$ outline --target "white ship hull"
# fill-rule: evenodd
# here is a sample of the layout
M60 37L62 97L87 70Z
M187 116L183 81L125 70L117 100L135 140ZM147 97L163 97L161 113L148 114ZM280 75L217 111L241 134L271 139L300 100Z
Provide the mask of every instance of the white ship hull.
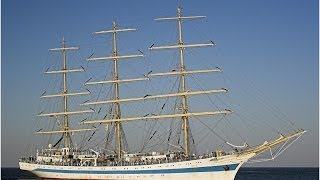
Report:
M20 169L28 171L42 178L74 179L152 179L178 179L183 178L190 179L213 179L228 180L234 179L241 165L255 154L251 154L246 156L239 156L233 155L225 156L221 159L211 158L202 159L180 162L159 164L147 165L125 166L60 166L36 164L21 162L19 163Z

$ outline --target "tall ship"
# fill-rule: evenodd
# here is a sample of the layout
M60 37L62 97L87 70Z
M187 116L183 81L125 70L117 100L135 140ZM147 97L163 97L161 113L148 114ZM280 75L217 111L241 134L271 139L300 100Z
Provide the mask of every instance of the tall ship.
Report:
M48 49L51 51L61 52L61 69L55 70L46 70L45 73L51 76L58 75L61 80L60 93L48 95L44 93L40 98L47 99L59 99L57 105L61 111L47 112L42 112L36 116L40 118L47 118L47 121L56 122L47 130L42 128L34 133L48 137L50 137L46 146L36 150L36 155L22 157L19 161L20 169L28 171L42 178L73 179L176 179L184 178L201 179L219 179L223 180L234 179L240 167L250 160L266 152L271 152L272 160L283 152L300 137L306 132L301 129L285 135L279 133L279 137L273 140L263 142L254 146L245 143L239 146L226 141L222 143L232 151L210 148L206 153L197 153L195 139L192 133L191 123L201 122L201 118L206 117L205 122L213 117L224 117L232 114L233 110L210 107L211 111L191 111L196 106L202 107L202 102L190 105L190 98L207 95L228 93L226 88L207 90L202 89L194 90L189 89L188 75L218 73L224 71L219 67L211 69L192 69L185 61L185 49L212 47L216 46L214 42L194 44L185 44L183 39L182 22L186 20L206 18L203 16L183 16L180 6L177 10L177 16L173 17L157 18L156 21L173 21L177 23L178 38L176 43L172 45L157 46L153 44L149 47L151 53L158 50L171 50L176 52L178 57L177 69L167 72L156 72L150 71L141 77L124 78L119 67L119 62L126 63L128 59L141 59L146 56L141 50L138 54L124 55L118 52L117 41L119 35L125 32L135 31L135 28L119 28L114 20L111 30L96 31L93 35L111 35L112 54L108 56L96 57L92 53L86 61L104 61L110 64L111 71L109 79L97 81L88 80L83 82L88 91L80 92L72 92L68 82L70 74L87 71L87 68L71 69L67 68L67 52L80 49L77 47L67 47L64 38L59 48ZM151 84L154 79L172 77L177 78L175 89L169 93L155 94L149 92L141 97L134 97L134 93L128 98L122 98L121 93L123 88L122 84L147 82ZM126 137L127 133L135 122L154 123L144 134L145 139L140 149L136 150L130 150L128 140L137 142L139 137ZM146 109L140 109L145 115L126 113L127 107L123 107L124 102L133 104L139 102L154 103L161 100L160 113L151 113ZM96 98L97 101L90 100L78 104L80 110L72 111L69 102L80 96L94 96L98 94L107 99ZM87 147L77 143L76 136L85 139L81 142L91 142L96 133L103 139L95 144L101 147ZM98 86L108 86L110 91L99 91L95 92L88 89ZM152 147L146 147L147 142L155 139L159 140L158 149ZM162 122L170 122L169 125L159 128L152 126ZM169 99L174 99L174 105L169 106L165 103ZM77 126L70 122L73 117L82 117L75 120L78 124ZM100 113L104 109L108 112L101 116L95 115ZM209 131L215 135L214 128L209 126ZM164 132L158 135L161 128ZM208 130L204 128L200 131ZM97 132L102 129L102 133Z

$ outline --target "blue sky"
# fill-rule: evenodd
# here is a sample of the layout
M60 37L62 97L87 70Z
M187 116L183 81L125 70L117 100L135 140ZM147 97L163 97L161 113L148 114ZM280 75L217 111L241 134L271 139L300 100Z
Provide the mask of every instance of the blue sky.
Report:
M63 36L71 44L85 46L92 40L91 32L106 29L110 29L112 20L116 20L124 27L138 27L137 39L126 47L145 50L154 42L167 43L169 38L164 38L173 30L170 24L155 23L152 19L159 17L174 16L179 5L183 6L183 13L190 15L207 15L205 20L195 22L195 26L190 28L196 32L191 32L185 37L185 41L194 42L203 41L208 38L217 42L217 47L214 51L216 64L223 67L230 81L235 90L246 89L254 87L267 99L269 104L273 104L287 115L287 119L294 122L297 127L306 129L308 133L284 155L271 166L318 166L318 145L319 141L318 124L319 115L318 96L319 38L318 1L314 0L278 0L208 1L173 1L169 0L159 1L104 1L100 0L90 1L50 1L32 0L28 1L12 0L2 1L1 8L1 48L1 156L2 166L17 166L17 162L27 144L26 138L33 131L32 120L36 113L39 102L39 96L43 91L42 81L45 61L48 57L48 49L58 46ZM245 97L237 99L262 114L269 113L262 107L258 106ZM277 127L277 121L269 122Z

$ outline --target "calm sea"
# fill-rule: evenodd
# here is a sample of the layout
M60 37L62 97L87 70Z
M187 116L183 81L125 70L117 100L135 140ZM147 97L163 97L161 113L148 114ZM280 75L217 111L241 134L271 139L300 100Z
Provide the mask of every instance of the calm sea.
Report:
M319 169L317 168L241 168L236 177L236 180L318 180L319 178ZM30 173L23 171L22 171L17 168L1 168L1 179L37 179L37 177Z

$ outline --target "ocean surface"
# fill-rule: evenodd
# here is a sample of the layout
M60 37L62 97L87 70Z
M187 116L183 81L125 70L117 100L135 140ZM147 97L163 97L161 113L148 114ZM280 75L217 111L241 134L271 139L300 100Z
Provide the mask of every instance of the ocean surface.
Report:
M317 168L241 168L238 173L235 179L238 180L318 180L319 178L319 169ZM5 180L6 179L40 179L38 178L32 174L21 170L17 168L1 168L1 179Z

